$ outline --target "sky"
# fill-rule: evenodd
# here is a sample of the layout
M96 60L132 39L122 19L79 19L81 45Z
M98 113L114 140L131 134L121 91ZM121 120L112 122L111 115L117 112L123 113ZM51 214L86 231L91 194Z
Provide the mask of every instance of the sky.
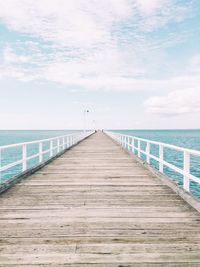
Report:
M194 0L57 0L0 0L0 129L81 129L84 125L84 110L90 111L87 115L87 126L106 129L159 129L200 128L200 0Z

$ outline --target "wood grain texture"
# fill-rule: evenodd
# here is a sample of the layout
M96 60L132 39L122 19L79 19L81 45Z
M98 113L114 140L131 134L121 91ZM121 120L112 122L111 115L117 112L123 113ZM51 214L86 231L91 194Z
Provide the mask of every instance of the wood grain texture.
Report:
M152 266L200 266L200 214L176 194L158 178L124 151L123 149L102 133L96 133L73 148L51 163L18 184L0 196L0 266L62 266L85 267L124 267L139 266L143 267Z

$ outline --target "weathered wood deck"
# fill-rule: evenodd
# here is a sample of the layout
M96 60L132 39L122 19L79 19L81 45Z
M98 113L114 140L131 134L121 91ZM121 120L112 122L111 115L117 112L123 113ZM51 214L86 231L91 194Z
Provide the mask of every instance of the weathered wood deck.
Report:
M78 267L87 266L109 267L146 266L200 266L200 215L154 175L133 159L121 148L106 136L101 133L97 133L70 150L56 160L0 196L0 266L74 266Z

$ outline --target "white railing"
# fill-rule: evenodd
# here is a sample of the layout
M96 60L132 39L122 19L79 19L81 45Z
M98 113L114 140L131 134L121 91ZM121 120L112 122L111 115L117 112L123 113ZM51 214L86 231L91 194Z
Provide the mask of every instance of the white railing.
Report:
M38 159L38 163L36 166L54 157L66 149L70 148L71 147L92 134L93 134L93 131L89 131L87 132L79 132L47 139L33 141L29 142L19 143L2 146L0 146L0 185L4 180L2 174L2 172L4 172L18 165L21 165L21 173L26 171L31 168L27 168L27 162L34 159ZM4 165L2 161L2 154L6 152L6 150L12 149L15 148L22 150L21 151L20 155L22 155L20 159ZM29 146L30 146L33 145L37 146L37 153L35 153L30 156L28 156L27 150ZM45 151L43 147L45 143L49 147ZM44 155L50 155L45 159L44 160ZM4 162L6 162L6 158L5 157Z
M191 156L193 156L200 157L200 151L193 150L176 146L155 141L148 140L140 138L134 136L126 135L114 132L109 131L105 131L105 133L120 144L121 144L121 146L135 154L135 151L137 151L137 155L140 159L142 155L142 154L146 156L146 161L149 165L150 164L150 160L153 159L159 163L159 170L162 174L164 171L164 166L168 167L169 168L177 173L181 174L183 177L183 187L186 191L190 192L190 181L197 182L200 186L200 178L197 177L191 174L190 170L191 166ZM175 151L182 152L183 154L183 169L180 168L168 162L164 159L164 149L166 148ZM151 145L155 145L158 146L159 150L159 154L158 158L157 156L151 154ZM142 150L141 145L142 142L144 144L145 150ZM135 146L135 142L136 144L138 146Z

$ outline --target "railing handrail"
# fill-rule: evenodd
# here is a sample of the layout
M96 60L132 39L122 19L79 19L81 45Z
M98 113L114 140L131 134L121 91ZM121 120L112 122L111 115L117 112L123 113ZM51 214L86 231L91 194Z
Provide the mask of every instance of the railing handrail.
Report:
M191 164L191 156L196 156L200 157L200 151L185 148L181 147L156 141L145 139L130 135L123 134L118 132L109 131L105 131L105 133L122 145L125 149L130 150L131 147L132 149L132 153L136 154L135 153L135 149L137 151L137 155L140 159L142 154L146 156L146 161L149 165L151 163L149 159L153 159L156 160L159 164L159 171L164 174L164 166L165 166L182 175L183 175L183 187L186 191L190 192L190 181L193 181L199 184L200 184L200 178L197 177L191 174L190 168ZM183 169L182 169L171 163L167 162L164 158L164 148L166 148L181 152L183 152ZM151 154L151 144L157 145L159 147L159 151L158 156ZM145 142L146 146L145 150L141 149L141 142ZM137 142L137 146L135 146L135 139ZM129 141L132 140L131 142Z
M10 148L16 147L24 145L27 145L41 143L42 141L42 143L54 140L57 140L59 137L60 139L65 137L70 136L77 134L83 134L83 132L76 132L69 134L60 136L56 136L51 138L43 139L39 139L37 140L24 142L11 144L7 145L0 146L0 150Z
M152 140L148 139L146 139L135 136L124 134L119 133L117 132L109 131L105 131L105 133L108 132L123 136L134 138L135 140L139 140L144 142L148 142L152 144L158 145L162 145L167 148L177 150L183 152L185 151L191 154L192 155L196 156L200 156L200 152L199 150L195 150L187 148L181 147L174 145L162 142Z

